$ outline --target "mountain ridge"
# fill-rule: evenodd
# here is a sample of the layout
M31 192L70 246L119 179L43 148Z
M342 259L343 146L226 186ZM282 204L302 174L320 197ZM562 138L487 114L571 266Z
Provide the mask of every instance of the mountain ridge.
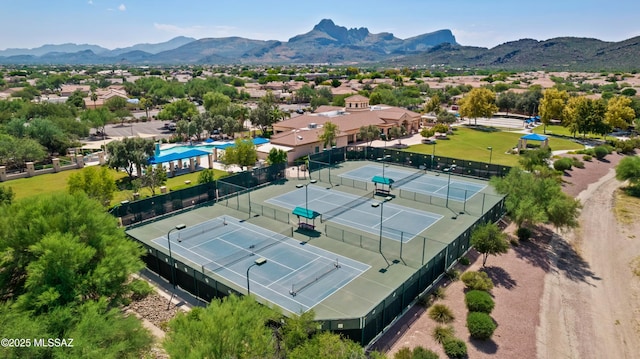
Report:
M122 63L142 65L157 64L278 64L382 64L396 66L442 66L472 68L492 68L510 70L550 69L559 70L617 70L636 69L640 66L636 60L640 55L640 37L633 38L618 42L608 42L596 39L566 36L541 41L527 38L508 42L489 48L459 45L451 31L444 29L403 39L398 38L389 32L371 33L366 27L350 28L339 26L329 19L323 19L308 32L291 37L288 41L268 40L254 40L240 37L208 38L196 39L185 37L177 37L166 42L157 44L139 44L124 48L109 50L96 45L82 44L44 45L20 54L17 49L0 50L0 64L109 64Z

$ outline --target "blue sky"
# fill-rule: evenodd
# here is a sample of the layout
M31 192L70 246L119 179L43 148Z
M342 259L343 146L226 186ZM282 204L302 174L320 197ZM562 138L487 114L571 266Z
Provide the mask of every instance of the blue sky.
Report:
M200 0L1 0L2 18L0 22L0 49L13 48L33 48L44 44L79 43L96 44L110 49L129 46L139 43L159 43L180 35L196 38L238 36L254 39L287 41L290 37L310 31L322 18L332 19L337 25L349 28L367 27L371 33L390 32L402 39L442 29L451 29L459 44L488 47L523 38L542 40L560 36L592 37L607 41L618 41L640 35L640 1L550 0L519 1L515 0L453 0L449 1L411 0L377 1L341 0L306 1Z

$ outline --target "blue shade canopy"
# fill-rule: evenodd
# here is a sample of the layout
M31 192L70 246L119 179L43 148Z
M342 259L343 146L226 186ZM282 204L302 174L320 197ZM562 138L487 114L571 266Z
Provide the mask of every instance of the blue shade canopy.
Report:
M190 158L203 156L204 155L208 155L210 152L194 149L183 152L179 153L174 153L163 156L154 157L150 157L148 161L150 165L151 164L156 164L170 162L178 160Z
M521 139L539 141L544 141L548 139L548 136L540 135L541 134L530 133L532 134L528 134L521 137Z
M314 219L321 215L317 212L310 209L308 209L300 207L295 207L293 211L292 210L292 214L308 219Z
M390 185L394 182L394 180L390 178L379 176L375 176L372 178L372 182L377 184Z

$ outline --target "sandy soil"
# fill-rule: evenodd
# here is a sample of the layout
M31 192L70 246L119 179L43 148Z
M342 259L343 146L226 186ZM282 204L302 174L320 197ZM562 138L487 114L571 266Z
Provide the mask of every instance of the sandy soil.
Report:
M460 281L446 284L446 298L440 301L454 311L456 318L453 324L457 336L467 342L469 358L636 358L634 349L640 348L640 313L638 304L639 282L631 273L630 261L640 254L640 242L632 233L640 233L640 223L636 222L632 228L618 225L612 211L614 192L621 184L615 180L613 169L622 156L610 155L606 161L585 162L585 169L575 169L566 173L563 186L565 192L580 199L584 206L581 215L581 229L559 234L546 227L540 227L531 240L514 247L505 255L489 258L487 271L496 285L492 293L497 303L492 315L498 326L491 341L479 342L470 339L465 324L464 286ZM386 352L390 358L402 347L424 346L445 357L441 346L433 341L431 334L437 324L427 316L424 308L414 308L373 347ZM472 263L469 269L474 270L481 267L476 253L470 253ZM512 234L514 227L510 226L505 230Z

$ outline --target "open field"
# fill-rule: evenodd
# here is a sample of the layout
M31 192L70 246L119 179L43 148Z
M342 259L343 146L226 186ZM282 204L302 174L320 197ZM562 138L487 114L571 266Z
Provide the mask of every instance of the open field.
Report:
M58 173L48 174L27 178L18 179L0 183L0 186L4 186L11 187L16 195L15 199L20 199L28 197L36 196L47 193L52 193L66 191L68 179L71 175L81 170L69 170ZM192 184L196 184L199 176L199 172L195 172L167 179L166 185L168 189L179 189L185 186L184 181L190 180ZM132 190L122 190L115 193L111 204L118 203L123 200L130 200L132 196ZM113 170L112 175L116 181L126 177L126 173ZM144 188L140 190L141 198L147 197L151 195L149 188ZM227 175L227 171L215 170L214 175L216 179Z
M518 140L524 134L520 133L497 131L493 132L489 132L478 129L464 128L458 128L453 136L446 140L439 140L435 146L435 151L436 155L462 159L466 159L475 161L488 162L491 154L491 163L513 166L518 163L518 156L507 152L517 146ZM579 150L584 146L569 140L561 139L552 137L549 140L550 147L554 150ZM432 154L434 150L434 145L420 144L409 147L408 151L428 154ZM487 148L492 146L493 150L492 153Z

